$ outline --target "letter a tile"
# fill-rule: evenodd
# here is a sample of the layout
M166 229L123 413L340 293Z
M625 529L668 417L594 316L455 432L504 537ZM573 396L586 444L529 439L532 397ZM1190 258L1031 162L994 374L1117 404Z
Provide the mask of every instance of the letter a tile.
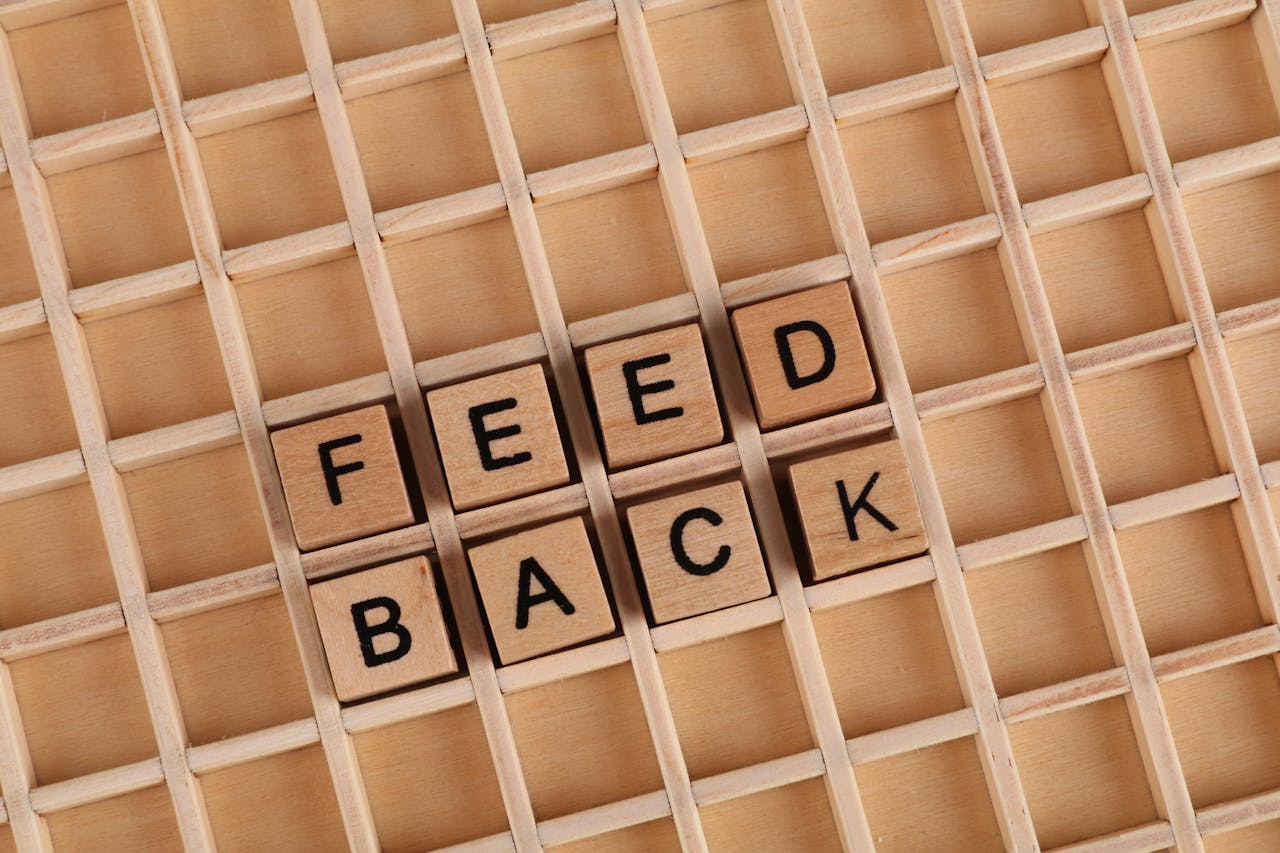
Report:
M732 320L746 367L761 427L769 429L841 411L868 401L875 394L876 384L847 284L835 283L742 308L733 314Z
M304 550L311 550L410 525L414 521L385 407L378 405L273 432L271 438L298 546Z
M923 553L928 545L904 454L898 441L888 441L792 465L789 476L812 561L815 581Z
M429 563L421 556L316 584L310 590L328 662L339 700L348 702L455 672L457 668Z

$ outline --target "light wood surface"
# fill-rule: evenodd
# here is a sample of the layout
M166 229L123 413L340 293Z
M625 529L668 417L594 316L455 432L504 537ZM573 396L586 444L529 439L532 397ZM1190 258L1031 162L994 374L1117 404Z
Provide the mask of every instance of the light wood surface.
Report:
M765 849L1274 850L1279 826L1280 468L1276 422L1280 9L1272 0L489 0L422 3L304 0L194 4L173 0L20 0L0 10L0 849L711 850ZM441 606L460 673L347 703L335 682L310 592L401 560L437 565ZM404 514L380 532L300 553L270 434L371 407L391 412ZM849 294L874 371L876 397L764 427L752 402L760 390L729 317L828 292ZM787 470L890 444L900 446L927 553L814 582ZM513 373L543 375L569 479L455 508L443 425L424 395ZM579 525L602 615L599 631L513 664L491 638L466 553L566 522ZM677 331L696 342L707 432L698 442L615 461L588 353ZM665 623L655 610L644 541L671 542L628 514L712 491L730 493L745 522L703 527L758 543L764 583L742 599Z

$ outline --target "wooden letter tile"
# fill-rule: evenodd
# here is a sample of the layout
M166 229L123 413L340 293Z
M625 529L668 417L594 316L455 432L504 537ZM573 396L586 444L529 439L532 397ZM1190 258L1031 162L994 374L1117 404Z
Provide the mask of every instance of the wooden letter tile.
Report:
M426 394L454 506L463 511L566 484L570 478L545 378L541 367L533 365L431 391Z
M876 384L848 287L840 282L742 308L733 314L732 320L749 378L761 427L769 429L829 414L864 403L875 394Z
M741 484L736 481L634 506L627 514L654 619L660 624L762 598L771 592L747 501Z
M274 432L271 437L295 535L300 549L311 550L410 525L414 521L385 407L378 405Z
M329 665L339 700L347 702L456 672L457 666L428 561L420 556L316 584L310 591Z
M648 462L715 445L722 440L724 432L700 332L697 325L687 325L587 349L585 357L609 465L615 469Z
M888 441L792 465L789 474L813 566L816 581L922 553L928 545L904 454L898 441Z
M611 633L615 624L583 521L576 516L469 549L469 556L501 663L509 664L581 643Z

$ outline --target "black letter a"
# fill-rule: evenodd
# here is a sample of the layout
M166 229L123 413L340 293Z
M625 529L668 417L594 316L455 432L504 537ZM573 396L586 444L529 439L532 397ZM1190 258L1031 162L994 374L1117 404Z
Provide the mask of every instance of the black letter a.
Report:
M836 350L829 332L820 324L811 320L805 320L777 327L774 332L775 341L787 383L791 389L796 390L819 383L830 376L836 364ZM801 332L812 333L818 339L823 351L823 359L819 368L804 376L799 376L791 344L791 336Z
M412 645L412 638L408 630L400 624L401 608L395 600L384 596L380 596L351 604L351 611L365 665L370 668L394 662L404 657L409 652ZM384 652L378 652L374 649L373 638L383 634L394 634L398 640L396 647ZM385 621L372 625L368 623L368 612L379 609L386 610L387 614Z
M555 602L565 616L572 615L576 610L571 601L566 597L553 580L532 556L522 561L519 568L518 591L516 614L516 628L522 630L528 627L530 610L533 606L550 601ZM543 591L535 595L531 595L531 583L535 575Z
M898 527L869 501L869 494L878 480L880 472L876 470L871 476L862 489L856 501L850 504L848 494L843 480L837 481L836 485L847 528L848 536L851 541L858 541L859 537L856 525L856 516L860 511L864 511L885 528L891 532L897 531Z

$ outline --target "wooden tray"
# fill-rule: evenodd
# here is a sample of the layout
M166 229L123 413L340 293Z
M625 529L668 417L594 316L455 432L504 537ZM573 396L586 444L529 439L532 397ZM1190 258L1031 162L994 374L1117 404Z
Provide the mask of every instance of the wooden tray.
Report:
M0 661L0 848L30 850L765 850L1280 850L1280 537L1275 518L1280 475L1280 4L1269 0L1110 0L587 0L377 0L8 0L0 5ZM620 629L608 640L507 667L495 664L462 547L521 522L582 515L601 550ZM335 699L307 583L416 553L440 571L465 675L345 707ZM446 495L422 391L526 363L544 365L571 440L573 484L510 506L455 514ZM702 325L730 433L721 447L613 475L602 467L580 369L584 347L690 321ZM647 619L618 512L640 497L729 478L746 484L775 592L765 600L654 628ZM756 425L726 310L838 280L850 282L881 389L866 407L762 434ZM403 440L419 517L410 528L302 555L293 541L268 430L375 403L387 403ZM789 463L892 437L904 445L932 549L927 556L813 585L784 480Z

